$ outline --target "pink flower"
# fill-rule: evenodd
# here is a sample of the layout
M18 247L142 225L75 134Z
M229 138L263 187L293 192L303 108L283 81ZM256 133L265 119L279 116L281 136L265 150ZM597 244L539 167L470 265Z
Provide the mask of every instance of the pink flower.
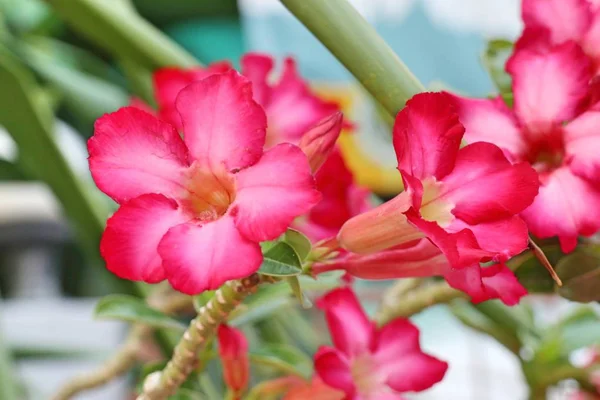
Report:
M352 174L345 164L342 154L339 150L334 150L315 176L317 188L323 195L321 201L296 223L296 227L309 237L314 242L336 236L343 224L350 218L371 208L368 190L357 185Z
M598 1L584 0L522 0L522 17L525 25L525 29L522 36L517 43L517 49L546 50L550 47L572 41L580 45L592 62L596 75L600 70L600 5Z
M256 53L247 53L241 60L241 73L252 81L254 100L260 104L266 112L269 123L266 141L267 148L283 142L298 144L303 135L311 128L326 118L339 111L339 105L322 100L311 91L308 85L300 76L297 71L295 62L291 57L284 60L283 70L277 80L273 80L272 71L274 64L273 58L267 55ZM175 108L175 100L179 91L189 84L216 73L221 73L232 68L228 62L219 62L206 67L197 67L190 69L168 68L158 70L154 75L155 94L159 108L159 117L172 124L181 130L181 123L180 118Z
M406 190L391 201L346 221L337 237L342 247L353 253L370 254L426 237L440 249L454 269L467 267L482 261L503 261L527 248L528 240L527 227L518 214L530 205L537 194L539 185L537 174L527 163L511 164L497 146L487 143L475 143L458 150L464 131L449 95L442 93L423 93L413 97L397 116L394 127L394 144L400 172L404 181Z
M499 299L507 305L515 305L527 292L514 275L502 262L486 267L482 267L477 263L458 269L452 268L443 253L427 239L421 239L413 243L368 255L362 255L350 253L343 254L336 259L314 264L312 268L313 273L317 274L333 270L344 270L352 276L359 278L381 280L414 277L443 276L451 286L468 294L473 302L477 303L492 299Z
M410 321L400 318L392 321L381 328L377 328L373 322L369 321L352 290L348 288L341 288L329 292L317 302L318 307L324 310L334 347L321 347L315 356L315 369L320 378L328 385L344 391L347 399L366 400L401 399L399 393L410 391L423 391L442 379L448 367L446 363L422 352L419 343L419 331Z
M262 105L268 115L269 125L266 142L267 147L283 142L298 143L304 134L312 127L327 117L339 111L339 106L334 103L323 101L311 91L308 85L300 76L297 71L295 62L291 57L284 60L283 70L277 80L273 82L272 70L274 66L274 61L272 57L263 54L253 53L247 53L241 60L241 73L253 82L255 100Z
M506 155L513 160L530 162L539 173L541 184L540 191L533 204L521 214L533 234L542 238L557 236L560 240L563 251L568 252L575 248L578 235L590 236L600 229L600 208L592 206L600 202L600 112L592 110L582 112L581 107L589 93L592 73L588 60L579 47L572 43L564 43L545 52L518 50L507 64L507 71L513 76L514 110L509 109L500 98L492 100L454 97L460 117L466 128L465 139L471 143L481 141L491 142L502 148Z
M224 325L219 325L218 332L219 353L223 367L223 374L226 385L235 393L241 393L245 391L248 385L250 371L247 339L240 330Z
M184 136L182 140L175 127L133 107L125 107L96 121L94 136L88 142L90 168L97 186L121 205L119 209L109 220L101 242L101 251L109 270L122 278L153 283L167 279L175 289L190 295L217 288L226 281L247 276L258 270L262 260L259 242L274 239L284 232L296 217L307 212L319 199L306 157L298 147L283 143L263 153L267 121L263 110L252 98L251 83L233 70L190 84L178 94L175 107L180 114Z
M175 127L181 132L183 128L181 117L176 107L176 100L180 91L190 84L201 80L215 74L223 73L232 69L231 64L227 61L210 64L208 67L198 67L187 69L182 69L174 67L162 68L153 73L153 82L156 100L158 108L157 115L160 119L169 123Z

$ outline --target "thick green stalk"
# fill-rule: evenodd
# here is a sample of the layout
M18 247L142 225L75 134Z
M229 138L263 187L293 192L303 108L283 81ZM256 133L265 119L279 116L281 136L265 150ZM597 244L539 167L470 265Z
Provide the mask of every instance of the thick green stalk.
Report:
M345 0L280 0L284 5L305 25L387 110L393 116L404 107L405 102L414 95L425 90L425 88L365 19Z
M262 280L258 273L238 281L230 281L217 290L207 304L200 309L196 318L191 321L188 328L175 348L171 359L163 370L149 375L144 382L143 391L137 400L163 400L174 394L185 381L190 374L198 365L198 352L203 349L206 343L214 336L219 325L224 322L237 305L241 303L247 296L255 291Z
M161 67L170 66L188 67L199 64L193 57L159 30L139 16L127 0L47 0L64 20L80 33L118 58L122 59L131 58L143 66L151 70Z

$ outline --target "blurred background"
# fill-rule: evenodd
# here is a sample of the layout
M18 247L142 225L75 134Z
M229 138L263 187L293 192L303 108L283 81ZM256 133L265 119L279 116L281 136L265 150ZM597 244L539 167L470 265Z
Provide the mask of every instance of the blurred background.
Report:
M0 330L4 366L12 357L23 389L23 399L46 399L70 377L93 368L122 342L127 328L122 323L92 320L93 310L99 296L128 290L126 284L105 271L96 249L105 215L90 219L86 204L108 212L115 206L95 188L89 176L85 140L92 135L94 119L129 103L132 94L147 90L149 72L125 57L115 58L111 52L73 28L47 3L40 0L0 0L0 58L12 62L7 69L22 79L26 95L21 99L0 91ZM400 178L396 173L388 123L354 81L348 71L276 0L131 0L138 13L203 63L226 59L236 64L245 51L264 51L279 57L295 55L302 73L322 95L339 100L358 129L341 144L348 162L360 181L384 199L399 191ZM473 96L485 96L496 90L480 59L490 38L513 39L520 35L519 0L352 0L354 4L412 70L432 90L447 88ZM413 398L424 399L497 400L526 399L527 390L518 359L492 339L461 325L444 306L435 307L417 316L415 321L422 329L424 348L451 364L448 376L441 384ZM572 307L567 301L546 297L529 300L540 323L551 323ZM127 383L122 379L78 399L126 399ZM374 309L382 284L361 283L364 300ZM105 0L128 16L130 6L119 0ZM0 74L0 88L13 88L7 73ZM85 198L70 190L72 184L81 188ZM60 152L69 164L63 166L55 150ZM556 399L567 399L565 391L554 394ZM33 131L47 134L44 141Z

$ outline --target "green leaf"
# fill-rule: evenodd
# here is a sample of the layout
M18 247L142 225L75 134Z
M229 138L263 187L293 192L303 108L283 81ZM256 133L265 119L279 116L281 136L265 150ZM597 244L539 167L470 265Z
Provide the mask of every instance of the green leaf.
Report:
M294 248L284 242L280 242L276 244L264 254L264 260L258 272L265 275L282 277L299 275L302 271L301 262Z
M281 310L292 306L292 300L288 297L284 297L280 298L277 298L271 301L261 303L249 306L245 305L240 306L230 315L229 324L233 326L240 326L263 320L270 317L272 314Z
M259 349L250 352L250 362L258 365L270 367L275 369L286 375L294 375L307 378L311 375L313 363L311 358L296 348L287 345L277 344L265 344Z
M302 233L294 229L288 228L284 235L284 241L294 248L297 253L299 257L302 261L306 259L312 249L312 245L309 239Z
M70 66L64 62L65 55L70 48L66 47L59 52L55 51L57 44L36 38L21 43L20 54L32 69L62 94L62 99L70 113L76 117L78 126L89 131L84 133L91 133L91 128L95 120L106 113L112 112L129 103L129 96L123 89L112 83L81 71L74 66ZM72 59L77 56L71 55Z
M563 282L563 286L558 289L558 293L562 296L570 300L582 302L600 301L600 261L600 257L590 251L580 250L576 251L562 258L556 265L556 272Z
M124 0L49 0L48 2L62 18L66 22L84 36L113 54L118 59L130 58L149 70L153 70L160 67L175 66L187 67L199 64L191 55L138 15L128 1Z
M483 55L483 63L500 94L506 94L511 92L512 81L510 75L505 70L505 65L513 50L513 43L506 40L499 39L489 41L485 52Z
M304 294L301 287L298 277L294 276L295 277L289 277L286 279L291 289L295 296L298 300L303 308L307 309L313 306L308 298Z
M154 327L172 329L183 332L186 328L186 326L164 314L150 307L142 300L133 296L121 295L109 295L100 300L95 309L95 317L103 319L114 319L137 323L142 323Z

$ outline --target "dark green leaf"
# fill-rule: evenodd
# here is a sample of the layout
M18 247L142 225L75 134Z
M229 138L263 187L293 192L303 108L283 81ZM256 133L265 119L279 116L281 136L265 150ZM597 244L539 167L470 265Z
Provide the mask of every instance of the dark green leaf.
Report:
M294 347L278 344L265 344L259 349L250 352L250 361L255 364L270 367L276 369L286 375L294 375L306 378L310 376L313 364L312 359L302 352Z
M488 42L487 48L483 56L483 63L491 78L500 94L511 93L511 78L505 70L505 65L513 50L513 45L511 42L504 40L492 40Z
M133 296L121 295L109 295L100 300L95 309L95 317L103 319L114 319L137 323L142 323L151 326L161 328L173 329L181 331L185 331L186 327L182 324L166 315L150 307L142 300Z
M298 231L290 228L289 227L284 236L284 241L294 248L298 255L301 260L305 260L309 254L312 248L312 245L310 241L305 235Z
M301 262L295 250L288 244L284 242L280 242L276 244L264 254L264 260L258 272L265 275L276 276L282 277L299 275L302 271L301 266Z
M560 259L556 267L556 272L563 282L563 286L558 289L558 293L562 296L570 300L581 302L600 301L600 259L598 255L584 250L578 250Z

